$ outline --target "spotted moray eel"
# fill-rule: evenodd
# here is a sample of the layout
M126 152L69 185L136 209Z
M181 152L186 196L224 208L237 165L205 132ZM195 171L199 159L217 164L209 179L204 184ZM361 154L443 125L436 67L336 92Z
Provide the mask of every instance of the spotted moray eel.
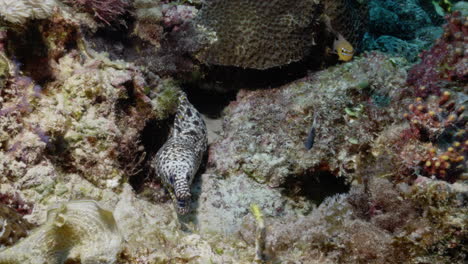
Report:
M185 94L182 91L179 97L179 104L175 118L172 133L170 137L156 154L151 163L156 173L161 179L171 196L178 214L187 214L190 209L190 204L191 198L190 187L196 173L199 168L204 153L207 147L207 128L200 114L188 100Z

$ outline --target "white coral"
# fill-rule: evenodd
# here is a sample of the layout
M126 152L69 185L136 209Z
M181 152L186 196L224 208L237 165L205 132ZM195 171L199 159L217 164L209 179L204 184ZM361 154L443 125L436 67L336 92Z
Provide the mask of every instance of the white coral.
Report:
M32 16L32 11L30 7L26 1L10 0L0 0L0 16L7 21L12 23L19 24L23 24L28 18Z
M29 0L29 5L32 7L33 17L37 19L42 19L46 18L52 13L54 8L56 4L55 0Z
M57 4L55 0L0 0L0 16L5 20L12 23L17 24L23 24L29 19L42 19L46 18L52 14L54 8Z

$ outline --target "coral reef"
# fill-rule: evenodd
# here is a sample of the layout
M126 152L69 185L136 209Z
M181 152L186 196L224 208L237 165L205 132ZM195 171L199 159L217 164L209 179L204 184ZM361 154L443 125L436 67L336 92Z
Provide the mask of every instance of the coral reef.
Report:
M16 91L12 98L3 104L2 126L5 137L9 141L4 143L9 151L4 154L10 158L11 162L5 168L5 175L14 179L21 178L25 171L11 169L13 164L18 163L18 168L37 164L44 159L44 154L51 154L50 159L59 164L65 161L70 162L75 170L90 177L98 176L91 180L98 184L112 184L106 179L116 179L124 174L117 158L117 151L123 148L123 144L128 143L134 145L129 149L137 149L138 136L138 129L142 130L145 124L144 112L134 113L137 117L132 119L119 118L119 113L127 111L131 114L134 107L125 102L129 93L134 93L134 85L141 87L131 70L120 70L114 65L101 67L106 63L99 59L93 59L85 60L83 64L77 61L81 60L78 53L73 52L61 58L52 67L56 80L50 83L43 88L35 84L29 79L25 77L17 77L8 91ZM141 102L142 111L147 108L147 112L151 110L151 102ZM128 123L136 125L133 129L128 128ZM47 95L43 94L42 89L47 90ZM25 88L19 90L18 84ZM121 129L125 123L125 131ZM98 163L98 159L105 162Z
M324 19L320 16L326 13L334 30L339 32L355 45L359 43L367 21L367 5L358 1L322 1L322 2L307 0L298 1L295 6L283 1L273 1L263 2L244 0L229 1L217 0L205 1L205 3L196 19L198 30L211 37L211 43L197 52L196 57L204 63L209 64L258 69L266 69L289 64L293 62L299 61L312 54L318 60L325 55L324 47L329 43Z
M82 263L116 263L117 257L121 250L122 240L112 213L98 206L96 202L92 201L74 201L62 204L48 211L47 221L40 227L32 232L32 234L17 244L0 252L0 263L67 263L71 261Z
M22 199L18 193L11 194L7 193L3 194L4 193L0 193L0 203L14 210L18 213L22 215L26 215L31 213L33 209L33 205L26 202Z
M244 174L232 175L226 179L216 174L211 167L207 172L201 175L200 184L195 183L194 193L194 197L197 197L197 202L193 204L193 210L197 212L196 216L200 232L207 233L236 234L241 228L242 222L244 217L249 214L248 209L252 203L257 204L260 208L265 216L282 218L287 216L296 217L302 211L306 211L310 210L310 205L306 208L293 209L297 204L283 196L278 190L256 182Z
M439 97L430 97L424 102L422 98L417 98L416 103L409 106L410 113L403 115L410 121L410 128L404 132L411 138L420 140L421 142L416 142L409 140L401 153L401 157L405 160L407 164L413 164L419 167L423 176L432 176L452 182L456 180L461 173L466 169L465 160L468 154L466 147L464 146L465 142L468 138L466 134L466 120L465 106L457 106L456 101L450 92L446 91ZM423 144L422 142L431 142Z
M207 1L91 0L68 1L0 0L0 259L0 263L272 263L464 263L468 253L466 246L466 219L468 138L466 123L466 102L465 19L459 12L449 15L445 29L438 27L444 18L437 14L431 1L344 0L336 1L300 0L293 7L288 1L212 0ZM190 193L184 188L184 205L191 210L184 215L176 213L169 195L151 169L151 162L170 134L177 133L177 126L170 132L182 86L197 112L216 118L206 121L208 133L221 132L209 141L208 163L201 161L199 174L192 174ZM323 53L334 41L330 28L325 28L327 17L334 31L343 35L357 51L367 24L367 2L370 7L371 28L364 40L365 46L386 51L357 54L352 61L314 72L305 72L332 63ZM214 94L209 78L221 71L232 78L212 84L223 91L236 81L243 90L221 95ZM432 50L425 52L408 77L407 72L420 49L429 46L442 30L446 32ZM282 80L261 86L264 76Z
M18 69L14 62L5 57L8 85L1 90L2 98L0 116L0 139L2 146L0 171L10 180L19 180L28 173L30 167L49 161L61 169L82 174L96 184L103 186L118 187L118 182L132 176L126 174L130 171L129 160L137 159L134 155L144 155L141 151L140 134L149 118L166 118L168 113L173 111L176 98L172 98L169 92L175 86L154 89L149 99L144 93L148 89L140 71L134 66L121 61L110 61L105 55L97 53L87 48L77 28L79 25L65 16L57 15L39 25L38 33L47 53L35 59L40 61L47 60L47 76L31 79ZM22 69L29 65L35 65L37 60L27 61ZM40 86L35 80L46 81Z
M426 100L426 102L421 98L416 98L415 103L409 105L407 109L411 112L404 115L410 122L411 129L416 132L422 141L430 141L434 142L445 133L452 128L455 130L464 128L467 121L464 115L465 109L465 105L458 106L451 93L446 91L439 97L432 97Z
M443 25L444 31L442 37L437 40L435 44L430 50L426 51L421 54L422 61L411 69L408 74L408 84L412 85L415 89L417 96L426 97L431 94L440 95L441 89L456 86L463 87L463 83L467 81L468 72L466 53L466 46L467 42L466 37L467 28L466 17L463 17L460 12L455 12L451 15L447 15L447 24Z
M403 113L400 107L405 101L404 84L407 75L386 57L380 54L369 54L350 63L343 67L334 67L312 74L304 79L271 91L242 91L238 94L237 101L230 104L226 111L223 138L210 147L210 161L223 176L240 172L245 173L259 182L266 182L272 186L282 185L288 177L296 175L309 175L322 170L351 178L357 171L360 149L366 148L374 139L375 135L397 120L401 119ZM318 113L315 142L311 150L307 150L304 146L315 113Z
M198 27L213 35L213 41L210 46L203 49L197 54L197 58L206 63L220 65L232 65L245 68L265 69L290 63L302 59L308 49L313 46L314 41L317 37L317 27L320 11L319 6L312 0L299 1L295 6L283 1L273 1L263 2L244 0L228 1L212 0L206 2L197 17Z
M462 244L466 231L463 227L463 214L467 210L459 203L463 200L460 196L467 188L460 190L443 182L426 181L411 187L394 186L386 180L372 179L367 189L355 186L350 193L330 197L309 215L304 217L279 220L274 218L264 219L268 226L266 232L266 257L273 262L301 261L306 262L314 258L319 263L397 263L414 261L418 263L431 262L450 263L462 263L466 253ZM254 244L253 219L246 219L241 235L250 244Z
M406 58L410 62L415 62L418 58L417 54L421 48L418 44L412 43L398 38L393 36L383 35L374 40L369 43L367 47L368 49L377 50L384 52L393 56L400 56Z

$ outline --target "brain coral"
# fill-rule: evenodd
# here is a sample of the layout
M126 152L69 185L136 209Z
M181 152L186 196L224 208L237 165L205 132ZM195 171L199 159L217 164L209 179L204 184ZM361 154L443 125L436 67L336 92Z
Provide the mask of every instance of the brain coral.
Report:
M246 68L265 69L288 64L300 60L312 51L311 47L326 42L326 38L322 34L325 27L321 14L327 14L331 19L331 23L334 29L342 34L354 45L358 45L365 29L367 18L367 4L362 4L356 0L321 1L313 0L305 0L297 1L293 4L289 1L274 0L270 1L235 0L208 0L202 8L197 20L199 29L206 31L212 36L212 43L197 54L198 59L208 64L236 66Z
M309 48L313 45L315 33L321 9L316 0L302 0L292 4L288 1L277 0L265 1L239 0L208 0L202 8L197 19L199 27L215 35L212 44L198 53L197 57L204 63L219 65L231 65L246 68L264 69L287 64L301 59Z
M78 263L89 264L106 263L108 264L115 263L117 256L121 249L122 239L112 212L101 208L95 201L87 200L80 200L61 204L49 210L47 214L47 221L38 228L33 231L29 236L18 243L0 252L0 263L16 264L57 263Z

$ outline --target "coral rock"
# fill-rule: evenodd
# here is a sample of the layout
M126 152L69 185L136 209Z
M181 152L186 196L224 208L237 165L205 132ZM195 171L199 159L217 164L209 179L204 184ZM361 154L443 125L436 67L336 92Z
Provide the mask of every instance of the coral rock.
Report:
M440 95L441 89L450 84L460 84L461 86L468 81L468 60L466 54L466 47L468 43L466 36L468 32L468 28L467 17L462 16L460 12L455 12L447 18L447 24L444 25L444 32L441 38L437 40L434 46L428 51L423 52L421 55L422 61L411 69L408 74L408 84L414 86L416 95L422 97L426 97L431 94Z
M64 263L67 261L76 261L80 263L115 263L118 254L121 250L122 239L111 211L100 208L96 202L92 201L73 201L57 206L56 208L49 210L47 220L42 226L32 232L28 237L17 244L0 252L0 263L20 263L24 264L55 263Z
M374 136L397 119L402 117L401 101L405 94L400 92L404 89L405 72L396 68L386 57L379 54L370 54L365 58L358 59L349 63L312 74L307 78L277 89L265 91L241 91L238 95L237 101L230 104L226 111L226 118L223 126L225 132L222 139L211 146L209 160L222 175L238 171L245 173L260 182L265 182L272 186L280 186L287 177L294 175L307 175L312 171L327 167L329 171L338 172L339 175L349 175L356 172L358 148L367 145L374 140ZM312 125L313 115L318 112L315 143L310 151L303 146Z
M29 223L23 219L21 214L5 205L0 204L0 246L8 246L13 244L17 242L21 238L26 236L33 225Z

